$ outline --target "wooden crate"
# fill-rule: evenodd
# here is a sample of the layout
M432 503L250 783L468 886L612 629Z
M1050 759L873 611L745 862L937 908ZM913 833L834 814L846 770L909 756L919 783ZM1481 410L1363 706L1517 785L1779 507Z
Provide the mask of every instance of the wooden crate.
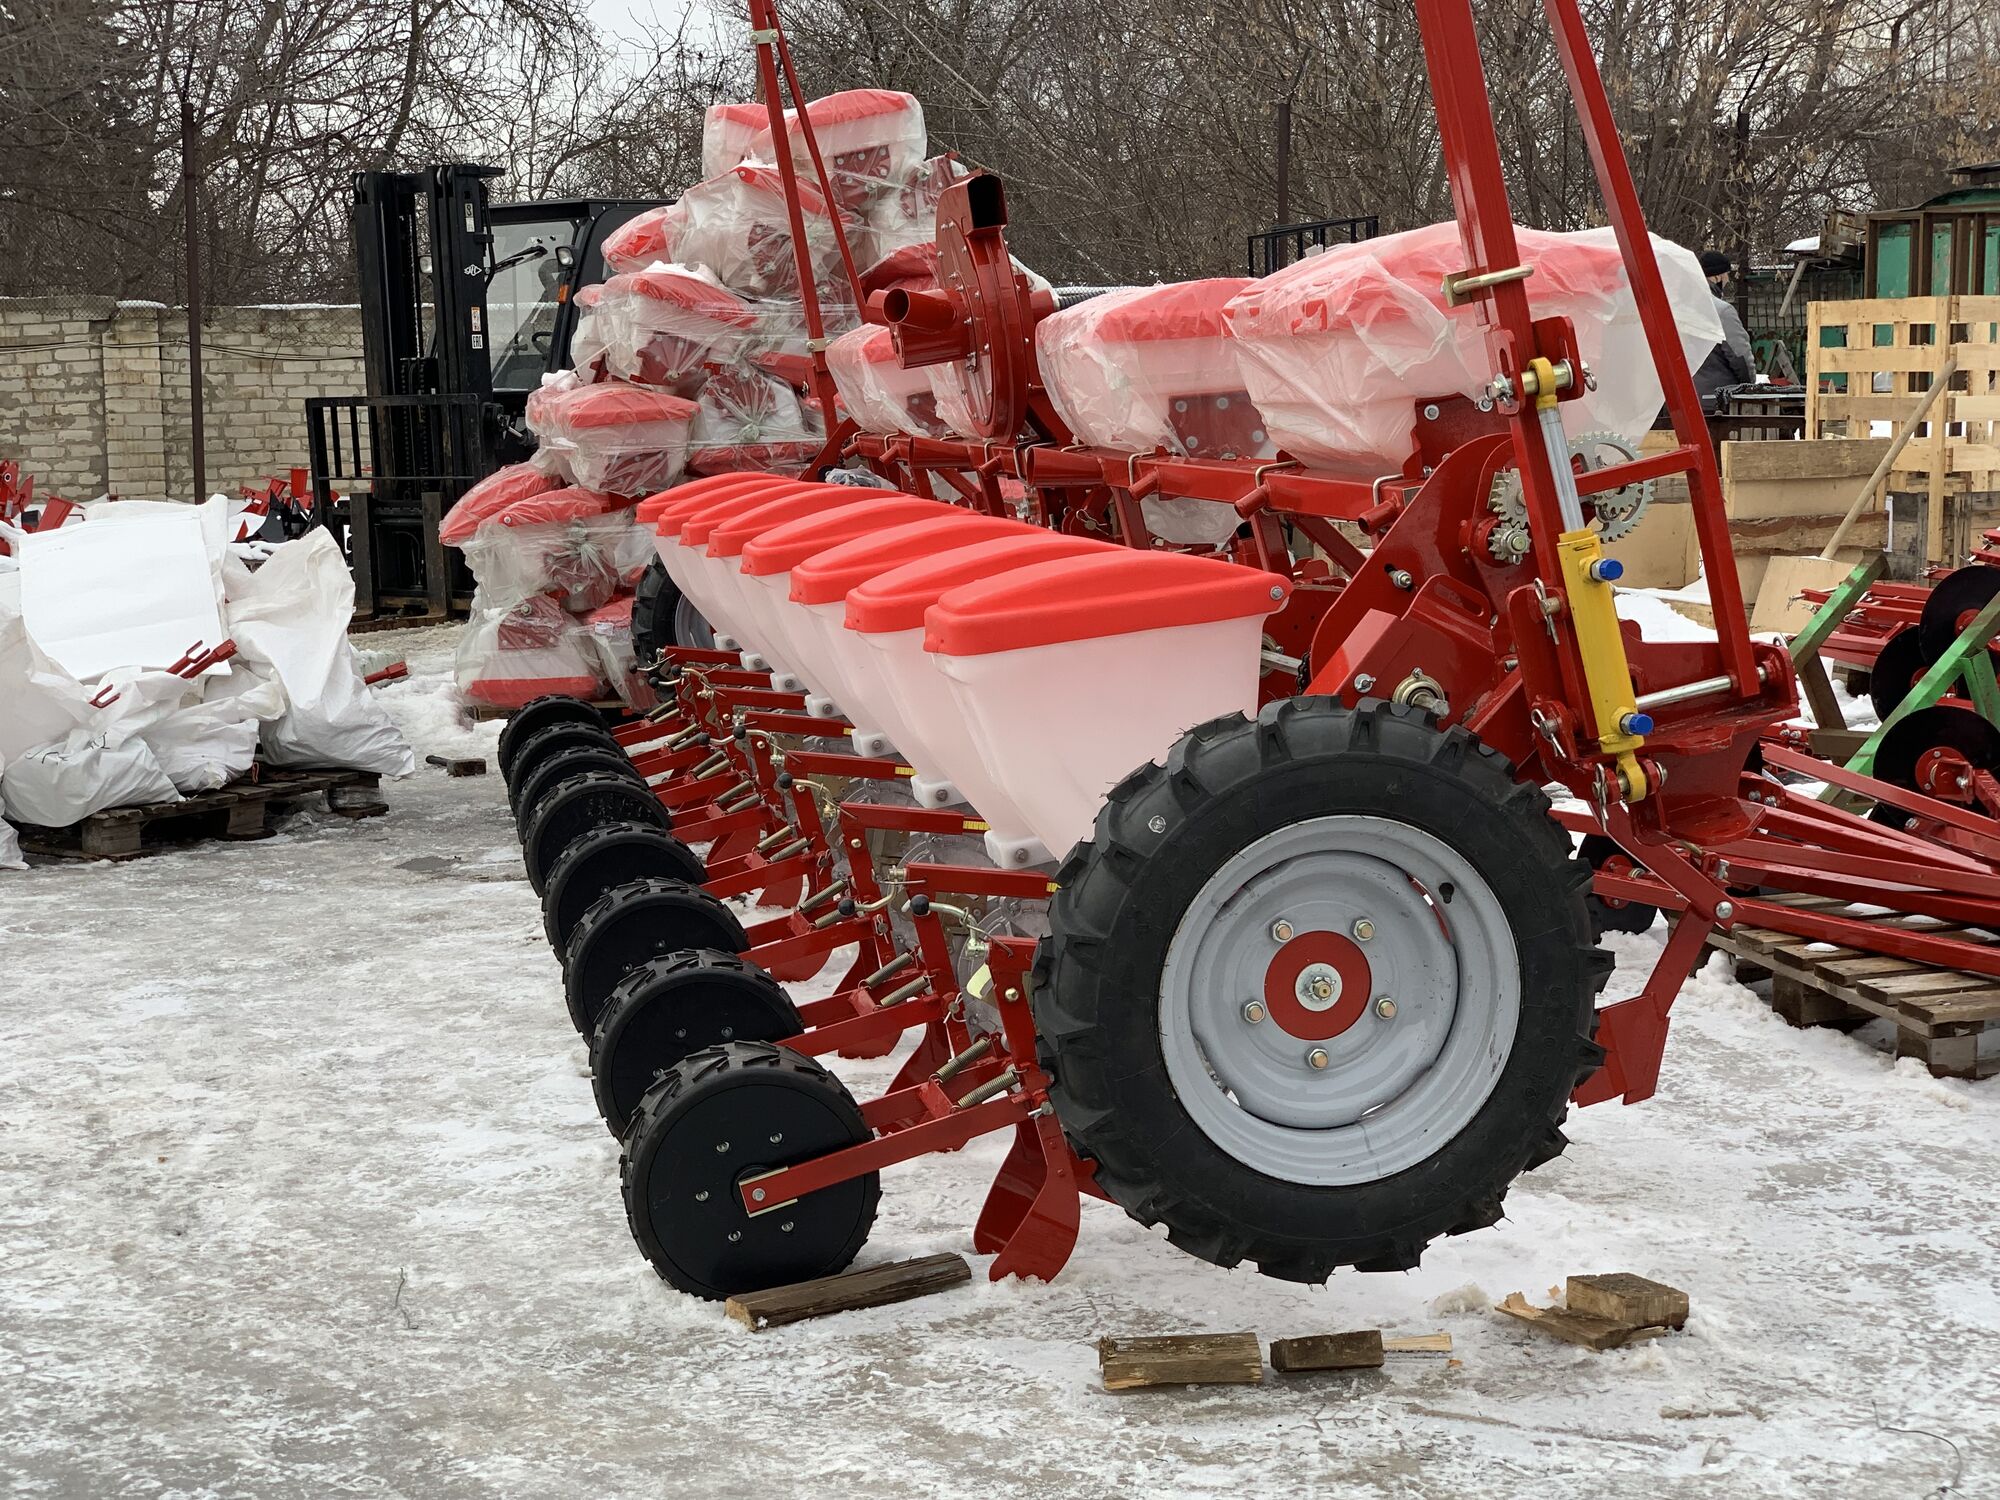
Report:
M270 837L276 814L311 796L324 795L329 811L352 818L380 815L388 810L379 793L379 776L355 771L292 771L259 766L254 777L178 801L105 809L63 829L18 824L22 846L27 852L62 858L125 860L200 839L248 840Z
M1859 487L1869 477L1889 447L1888 438L1809 441L1725 442L1719 446L1719 469L1738 575L1747 607L1757 599L1765 571L1773 557L1817 556L1838 526ZM1880 508L1865 509L1844 539L1837 557L1850 565L1883 548L1886 524Z
M1709 935L1709 946L1737 957L1739 978L1771 976L1773 1009L1794 1026L1832 1026L1848 1029L1879 1017L1896 1024L1896 1055L1921 1058L1936 1077L1983 1078L2000 1072L2000 979L1941 969L1890 956L1823 944L1773 930L1741 926ZM1968 930L1938 919L1895 914L1871 916L1831 897L1785 896L1769 898L1773 903L1930 933L1951 934Z
M1925 561L1957 560L1970 550L1978 533L1967 497L1982 496L1987 510L2000 483L2000 296L1949 296L1816 302L1809 306L1805 438L1867 438L1878 421L1890 432L1924 393L1948 356L1956 359L1957 371L1934 411L1888 477L1887 491L1925 496Z

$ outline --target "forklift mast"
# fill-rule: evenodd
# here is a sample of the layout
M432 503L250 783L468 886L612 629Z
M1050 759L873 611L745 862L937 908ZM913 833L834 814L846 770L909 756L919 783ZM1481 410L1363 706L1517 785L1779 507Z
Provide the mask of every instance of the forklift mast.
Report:
M437 542L438 522L465 490L499 466L529 456L534 444L521 422L527 396L546 374L567 368L576 317L571 291L604 278L603 237L659 200L578 199L495 205L488 190L501 168L450 162L415 172L372 171L355 174L352 218L364 351L365 395L312 398L306 402L313 514L344 542L357 583L357 618L443 618L468 608L472 584L461 559Z

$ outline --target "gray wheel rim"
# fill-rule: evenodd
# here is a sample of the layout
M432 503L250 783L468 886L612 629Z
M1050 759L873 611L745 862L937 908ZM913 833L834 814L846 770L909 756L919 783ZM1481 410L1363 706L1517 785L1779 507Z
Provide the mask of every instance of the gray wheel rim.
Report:
M1202 1132L1229 1156L1268 1176L1304 1185L1343 1186L1380 1180L1429 1158L1467 1126L1490 1096L1512 1050L1520 1012L1520 964L1511 929L1492 889L1458 850L1413 825L1358 814L1305 820L1264 836L1229 859L1196 894L1170 942L1161 980L1159 1026L1166 1066L1179 1100ZM1309 964L1293 987L1284 980L1296 958L1279 956L1292 936L1362 953L1365 995L1324 964ZM1336 1036L1296 1036L1264 1002L1275 962L1281 989L1302 1001L1285 1019L1311 1026L1344 996L1363 1008ZM1251 1020L1245 1008L1255 1002L1266 1014Z
M696 607L685 595L681 595L676 602L672 624L673 644L700 649L714 649L715 637L713 629Z

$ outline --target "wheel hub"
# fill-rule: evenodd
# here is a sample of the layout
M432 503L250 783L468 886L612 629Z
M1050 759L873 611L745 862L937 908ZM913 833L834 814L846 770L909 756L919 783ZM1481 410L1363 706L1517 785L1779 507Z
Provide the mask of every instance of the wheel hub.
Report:
M1503 1067L1520 1010L1518 958L1497 898L1466 860L1442 841L1408 824L1374 817L1336 816L1293 824L1249 845L1217 870L1183 914L1161 975L1160 1039L1177 1094L1206 1136L1245 1164L1284 1180L1318 1184L1375 1180L1423 1160L1479 1110Z
M1279 948L1265 971L1262 993L1269 1015L1286 1034L1304 1040L1323 1041L1344 1033L1365 1011L1372 981L1369 966L1358 945L1339 933L1322 929L1301 932Z

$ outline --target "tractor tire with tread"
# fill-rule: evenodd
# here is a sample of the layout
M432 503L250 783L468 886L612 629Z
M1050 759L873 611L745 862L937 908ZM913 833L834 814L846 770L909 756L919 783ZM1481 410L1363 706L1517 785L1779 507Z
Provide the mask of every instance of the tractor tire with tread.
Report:
M1224 1267L1252 1260L1265 1275L1316 1284L1342 1265L1370 1271L1410 1269L1433 1239L1494 1224L1513 1178L1561 1153L1569 1093L1600 1064L1593 1003L1613 964L1594 944L1584 898L1590 877L1539 788L1518 780L1507 760L1461 728L1438 729L1428 714L1370 699L1351 711L1332 698L1297 698L1269 705L1253 720L1236 714L1193 729L1160 764L1143 767L1112 790L1092 833L1064 862L1035 969L1033 1006L1058 1118L1110 1197L1142 1224L1165 1223L1175 1246ZM1329 853L1310 850L1295 866L1312 873L1311 859L1343 860L1364 871L1382 855L1361 836L1373 830L1443 854L1477 878L1477 888L1411 886L1436 916L1403 923L1375 948L1458 942L1444 916L1457 895L1463 934L1504 933L1518 975L1505 983L1514 1007L1510 1041L1482 1059L1493 1072L1482 1094L1439 1098L1419 1077L1409 1088L1415 1124L1397 1148L1409 1163L1374 1171L1374 1148L1363 1144L1332 1173L1314 1164L1338 1132L1277 1128L1262 1120L1205 1126L1236 1105L1210 1070L1214 1101L1184 1101L1169 1071L1179 1041L1164 1030L1169 963L1188 928L1197 946L1238 920L1269 920L1244 891L1218 873L1295 838L1348 839ZM1447 1038L1463 1027L1480 1043L1464 994L1480 980L1470 964L1453 967L1437 1002L1402 1003L1414 1025L1441 1014ZM1290 1178L1246 1163L1241 1139L1283 1141ZM1359 1117L1386 1132L1397 1098ZM1456 1109L1465 1116L1432 1147L1433 1125ZM1380 888L1395 891L1398 872L1389 860ZM1206 927L1187 918L1197 906L1213 918ZM1266 962L1245 947L1241 963Z
M672 816L643 782L615 772L589 772L551 790L530 813L522 831L523 862L531 885L538 896L545 890L547 878L563 852L572 844L596 828L618 821L640 821L671 832Z

